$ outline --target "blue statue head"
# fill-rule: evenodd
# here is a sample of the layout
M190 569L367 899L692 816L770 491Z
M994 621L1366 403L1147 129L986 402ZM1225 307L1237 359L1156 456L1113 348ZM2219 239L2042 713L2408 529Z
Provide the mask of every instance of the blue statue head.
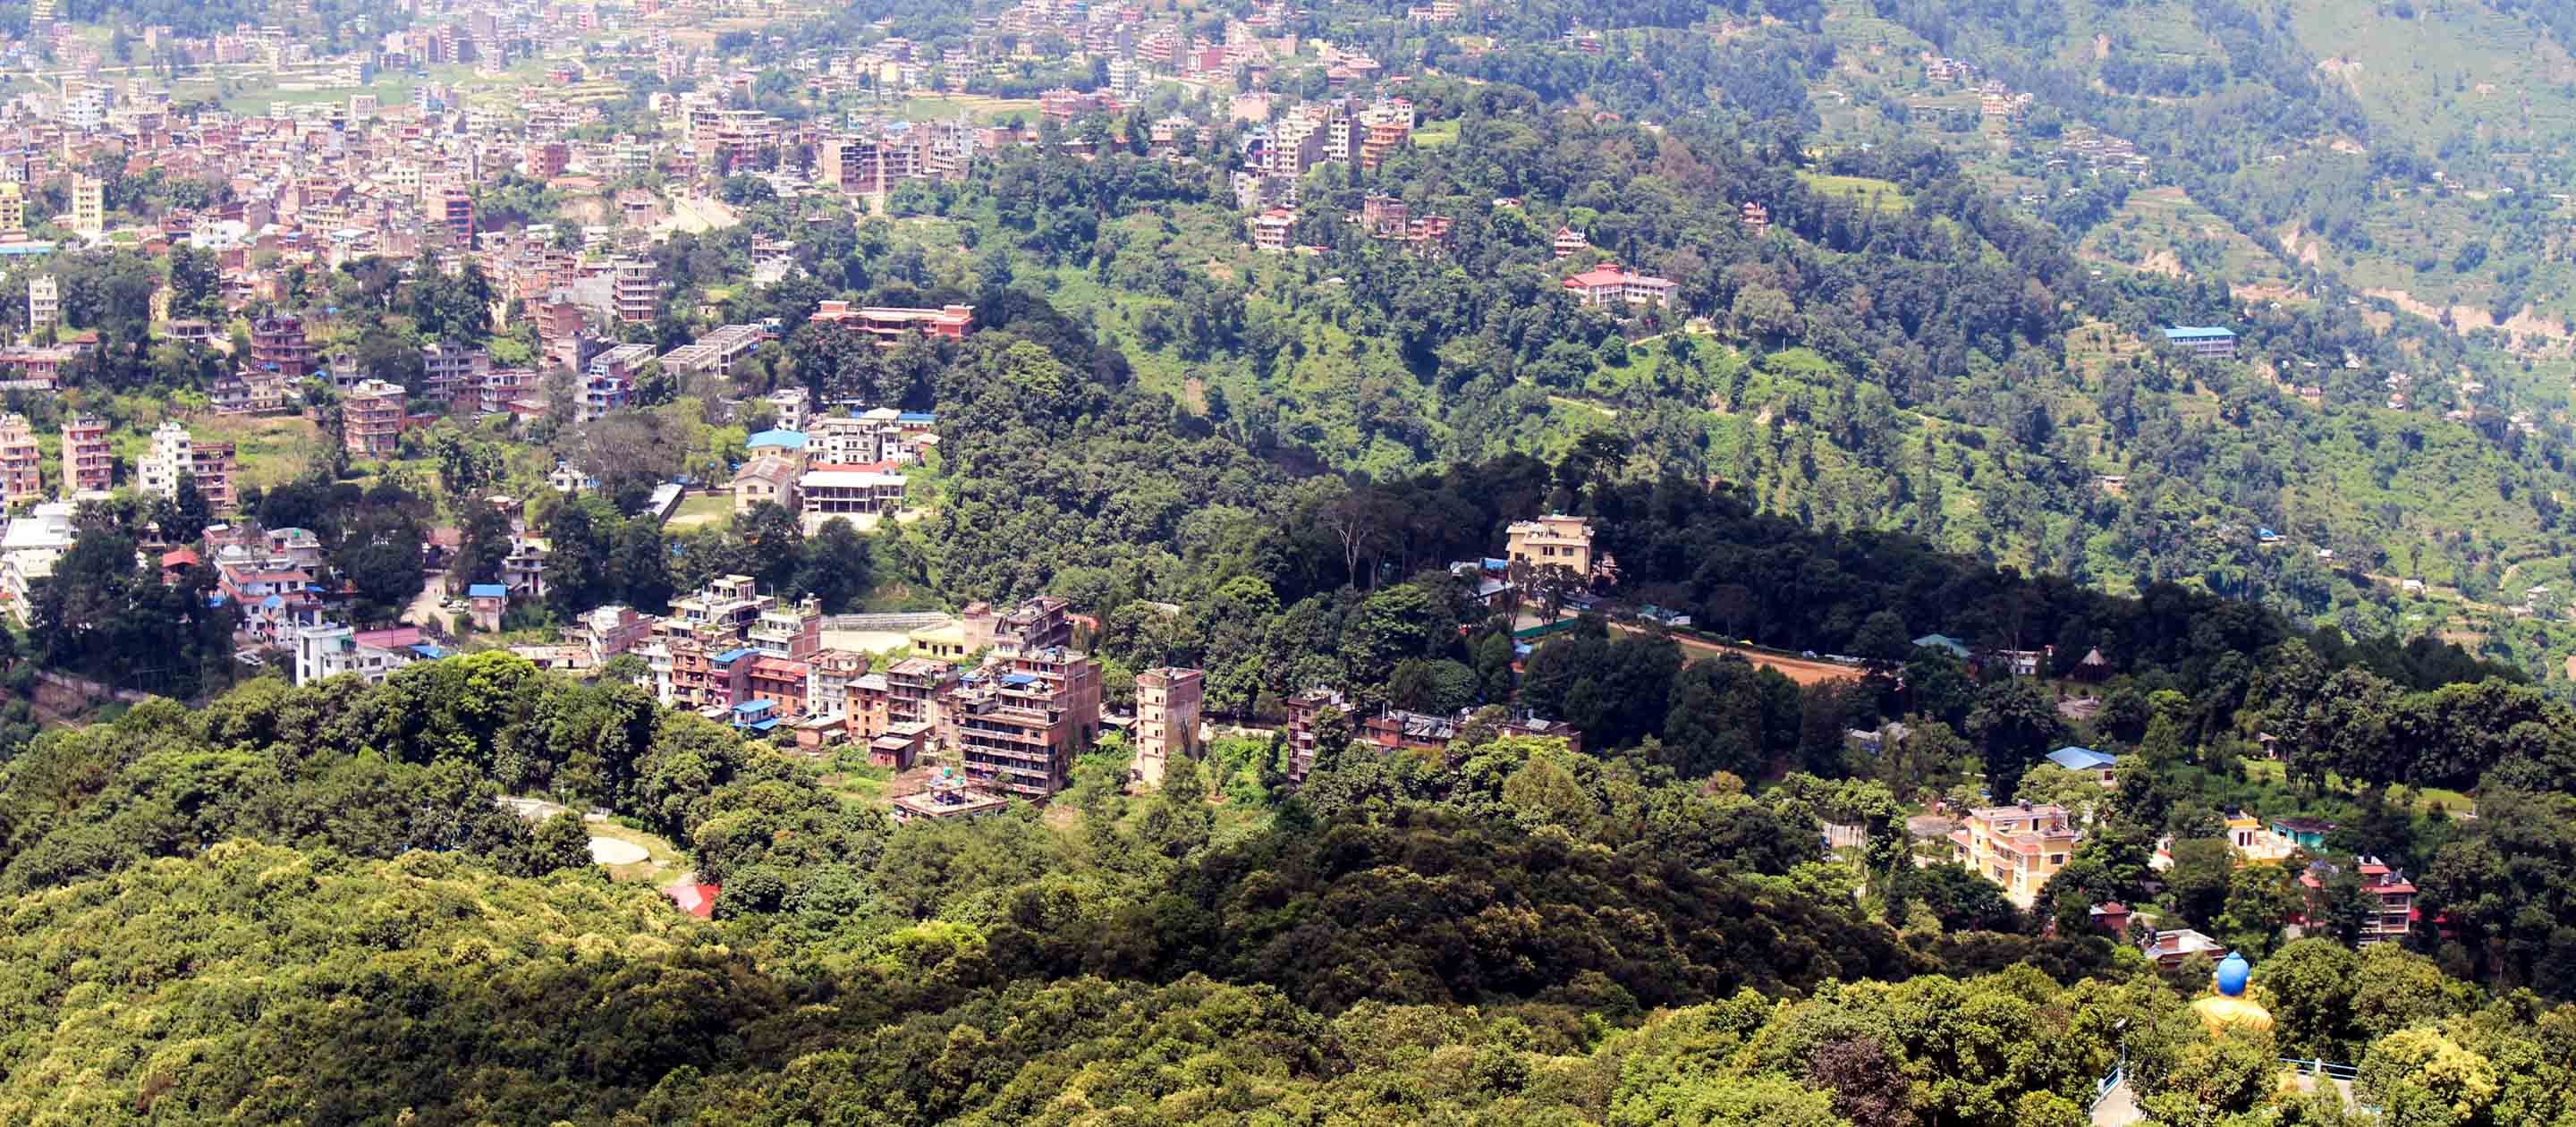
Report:
M2216 988L2221 995L2234 998L2243 996L2250 978L2250 963L2240 954L2231 950L2217 965L2214 978Z

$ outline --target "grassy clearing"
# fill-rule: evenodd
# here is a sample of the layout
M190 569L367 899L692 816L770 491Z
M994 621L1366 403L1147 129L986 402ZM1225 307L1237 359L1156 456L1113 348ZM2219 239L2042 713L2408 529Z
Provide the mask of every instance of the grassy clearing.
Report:
M631 864L606 867L612 879L619 881L641 880L657 883L675 876L686 868L686 862L677 849L666 839L614 822L596 821L586 823L585 827L592 836L629 842L645 849L649 855L646 861Z
M1897 184L1887 180L1867 177L1835 175L1801 172L1798 177L1812 189L1824 194L1853 200L1892 212L1904 212L1911 207Z

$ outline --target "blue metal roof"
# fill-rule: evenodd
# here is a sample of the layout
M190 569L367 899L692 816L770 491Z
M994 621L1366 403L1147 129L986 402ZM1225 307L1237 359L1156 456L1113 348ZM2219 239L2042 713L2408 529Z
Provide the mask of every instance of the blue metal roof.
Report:
M753 713L776 708L775 702L764 698L744 702L733 706L733 711L737 713Z
M2168 341L2228 339L2234 339L2236 335L2232 330L2221 327L2209 326L2171 326L2162 330Z
M494 583L478 583L469 586L468 592L469 598L506 598L509 594L505 585Z
M1037 683L1038 678L1032 674L1022 673L1009 673L1001 676L999 680L1001 684L1017 686Z
M758 649L751 647L741 647L718 655L712 660L717 663L729 663L736 660L759 653Z
M930 424L935 423L936 415L932 412L898 412L898 422Z
M779 429L770 429L750 435L746 443L749 448L777 447L782 449L801 450L808 444L808 437L801 432Z
M2070 745L2051 752L2047 757L2052 762L2067 769L2081 771L2099 769L2112 766L2116 763L2118 757L2090 749Z

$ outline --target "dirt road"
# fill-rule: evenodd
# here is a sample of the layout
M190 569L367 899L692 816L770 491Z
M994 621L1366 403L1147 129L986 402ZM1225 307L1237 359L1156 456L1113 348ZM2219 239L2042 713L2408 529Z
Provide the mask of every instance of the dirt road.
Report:
M1728 654L1736 655L1759 667L1775 669L1802 687L1830 680L1858 680L1865 676L1865 670L1828 661L1782 656L1751 648L1714 643L1675 634L1674 639L1690 660L1705 660ZM1614 623L1612 628L1633 633L1645 633L1641 628L1622 623Z

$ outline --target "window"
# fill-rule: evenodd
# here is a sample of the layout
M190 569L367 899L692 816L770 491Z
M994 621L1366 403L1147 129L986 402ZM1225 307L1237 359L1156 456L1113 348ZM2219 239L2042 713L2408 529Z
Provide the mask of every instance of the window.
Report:
M2066 861L2066 855L2060 854L2053 854L2048 856L2048 863L2053 866L2062 866Z

